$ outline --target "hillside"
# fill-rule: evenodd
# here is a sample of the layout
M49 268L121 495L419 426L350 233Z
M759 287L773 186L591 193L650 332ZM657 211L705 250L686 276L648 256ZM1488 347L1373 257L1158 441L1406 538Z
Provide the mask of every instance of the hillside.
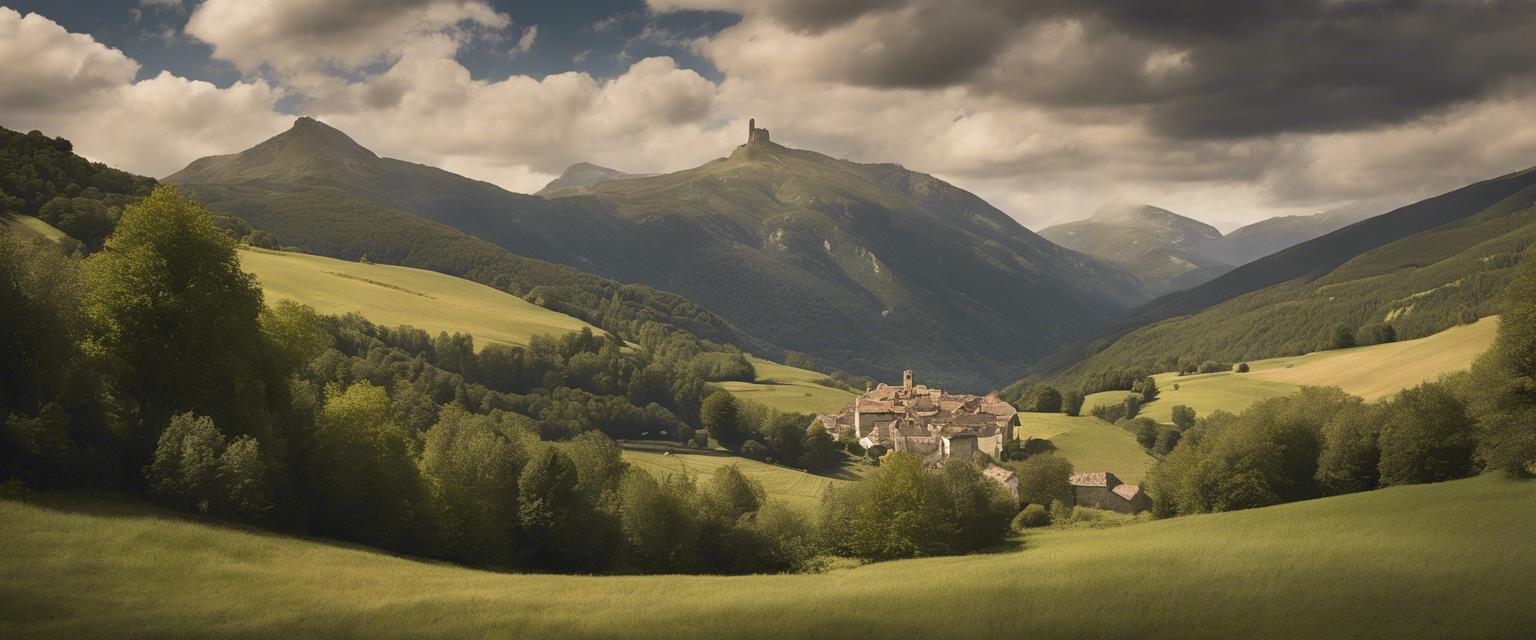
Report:
M1019 439L1036 438L1048 439L1055 447L1054 454L1070 460L1076 473L1112 472L1124 482L1134 485L1142 480L1157 461L1140 446L1130 432L1092 416L1073 417L1059 414L1020 412Z
M1040 231L1040 236L1062 246L1114 263L1135 275L1149 294L1157 295L1203 283L1231 269L1231 265L1207 257L1205 247L1220 241L1223 236L1217 229L1199 221L1150 205L1137 206L1111 205L1101 209L1089 219L1048 227Z
M685 473L697 481L706 481L720 467L736 466L747 476L761 483L769 499L781 501L805 514L813 516L819 507L823 497L829 489L848 480L813 474L800 470L741 458L722 451L687 450L670 443L660 444L624 442L623 459L635 467L659 477Z
M1494 299L1507 280L1523 249L1536 238L1536 170L1528 170L1479 183L1360 222L1244 266L1203 286L1169 295L1140 308L1101 335L1055 354L1038 364L1035 375L1070 387L1092 372L1138 367L1154 371L1173 370L1179 360L1232 362L1301 354L1322 348L1338 327L1353 329L1372 322L1391 322L1399 339L1422 337L1494 312Z
M647 177L654 174L631 174L589 163L582 162L571 165L559 176L537 192L536 195L542 195L551 192L567 189L589 187L601 182L640 177Z
M1469 325L1461 325L1425 338L1346 349L1322 351L1300 356L1251 361L1249 373L1223 372L1182 376L1170 372L1156 375L1160 397L1142 408L1141 414L1165 423L1171 423L1171 407L1182 404L1193 407L1200 416L1218 410L1237 413L1258 400L1295 393L1302 386L1335 386L1371 401L1390 396L1402 390L1469 367L1474 360L1492 345L1497 332L1497 317L1489 317ZM1129 391L1108 391L1088 395L1084 407L1119 403Z
M772 346L804 352L833 367L888 379L919 362L926 377L956 389L989 389L1017 377L1030 362L1102 325L1142 298L1132 277L1115 267L1050 244L975 196L927 175L890 165L857 164L764 141L741 146L727 158L669 175L611 181L540 197L517 194L426 166L379 157L336 130L305 117L290 130L242 153L199 160L166 180L276 236L279 242L346 259L387 250L392 261L408 250L375 240L365 243L343 237L389 218L389 225L407 226L400 213L438 222L524 256L561 263L603 276L674 292L712 311L763 344L753 352L771 354Z
M558 335L593 326L576 318L541 307L485 285L431 271L391 265L360 263L298 253L241 247L242 269L257 276L269 304L279 299L294 300L328 314L360 313L371 321L385 326L410 325L429 332L470 333L478 348L497 343L525 345L534 335ZM717 383L742 399L782 411L813 413L843 406L854 394L811 382L825 375L756 358L752 360L758 375L754 381Z
M665 576L601 577L503 574L385 555L362 548L213 525L132 502L50 494L33 503L0 500L0 618L10 638L101 637L145 638L366 637L712 638L739 637L999 638L1004 637L1297 638L1370 638L1519 637L1535 625L1536 547L1522 534L1536 528L1536 484L1489 476L1432 485L1411 486L1231 513L1187 517L1103 530L1053 530L1029 535L1023 551L881 563L822 574L731 577Z
M562 335L592 325L474 282L434 272L400 266L356 263L318 256L241 247L241 269L257 276L268 304L284 298L308 305L325 314L360 313L375 323L388 326L410 325L433 334L463 332L473 335L477 348L496 343L526 345L533 335Z

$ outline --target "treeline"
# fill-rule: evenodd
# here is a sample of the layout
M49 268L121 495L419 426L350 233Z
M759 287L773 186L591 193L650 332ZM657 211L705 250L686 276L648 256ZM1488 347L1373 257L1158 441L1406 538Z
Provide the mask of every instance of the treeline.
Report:
M50 138L37 131L23 133L0 128L0 215L28 215L37 217L67 233L85 247L65 247L68 252L98 249L114 226L122 207L144 197L155 185L155 180L120 171L75 155L71 143L63 138Z
M1156 513L1162 516L1249 508L1396 485L1444 481L1495 469L1524 477L1536 472L1536 252L1527 255L1503 296L1502 321L1495 345L1468 371L1403 391L1392 399L1368 404L1335 388L1306 388L1298 395L1261 401L1238 415L1216 411L1181 433L1181 438L1151 474L1149 489ZM1182 412L1175 417L1186 423L1193 415Z
M481 564L567 571L787 571L828 549L876 558L895 552L827 545L828 535L806 516L767 502L760 486L730 469L703 483L684 477L659 480L628 468L611 436L702 442L699 428L747 454L788 464L831 466L838 462L831 438L805 416L778 414L738 404L727 392L711 392L701 374L721 369L713 353L703 368L691 343L656 339L638 349L588 331L476 351L469 337L376 326L357 316L325 317L292 302L266 307L253 277L241 271L232 239L213 225L210 213L166 188L127 208L104 250L84 259L63 256L55 246L0 237L0 432L0 479L38 488L82 487L147 493L173 506L290 531L314 533L415 553ZM910 555L969 550L988 532L987 545L999 542L1007 529L970 523L979 512L956 505L993 504L1000 486L956 483L949 470L942 501L922 504L919 515L972 530L971 542L899 547ZM870 517L914 517L910 506L882 502Z

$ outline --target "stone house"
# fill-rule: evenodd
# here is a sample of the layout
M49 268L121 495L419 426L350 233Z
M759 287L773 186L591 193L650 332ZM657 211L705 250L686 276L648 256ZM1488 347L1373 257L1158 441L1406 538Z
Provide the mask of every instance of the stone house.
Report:
M984 476L1002 485L1014 499L1016 502L1019 497L1019 482L1017 474L1013 470L1000 466L993 465L986 469L983 473Z
M1125 484L1110 472L1075 474L1069 479L1077 506L1101 509L1130 514L1151 510L1151 500L1139 486Z

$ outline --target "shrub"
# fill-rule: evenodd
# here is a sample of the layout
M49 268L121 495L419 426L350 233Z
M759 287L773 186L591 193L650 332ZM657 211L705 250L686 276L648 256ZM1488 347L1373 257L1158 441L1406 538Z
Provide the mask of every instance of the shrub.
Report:
M749 440L740 447L740 454L745 458L757 461L764 461L768 459L770 451L765 445L755 440Z
M183 413L173 417L158 438L153 461L146 471L152 492L180 507L208 512L218 492L219 459L225 448L225 441L210 418Z
M1185 405L1174 405L1171 410L1171 420L1175 427L1182 431L1193 427L1196 421L1196 413L1194 409Z
M1080 390L1069 390L1063 393L1062 400L1062 412L1066 415L1075 417L1080 415L1085 398L1084 393Z
M1123 415L1124 419L1130 419L1136 417L1142 404L1142 396L1130 395L1125 398L1122 403Z
M1052 455L1034 455L1020 462L1009 463L1007 466L1015 471L1018 476L1019 500L1029 504L1048 505L1054 503L1072 504L1073 500L1073 493L1069 480L1073 472L1072 464L1068 460Z
M1442 481L1467 476L1473 471L1472 456L1475 444L1472 436L1474 424L1463 403L1440 384L1428 383L1402 392L1388 405L1380 436L1380 478L1383 485L1399 485Z
M1164 456L1172 452L1176 447L1180 441L1182 435L1179 429L1172 427L1159 425L1157 428L1155 439L1151 449L1156 455Z
M1063 397L1060 391L1051 386L1043 384L1037 384L1028 391L1020 401L1020 409L1030 412L1053 413L1060 412L1063 404Z
M1393 342L1396 338L1395 330L1391 324L1377 322L1364 325L1356 332L1355 341L1356 346L1363 346Z
M1146 449L1151 449L1154 447L1159 435L1159 424L1150 418L1146 417L1141 417L1133 420L1131 425L1128 425L1128 429L1132 431L1139 445Z
M1237 364L1234 368L1235 373L1248 373L1250 370L1250 365L1245 362Z
M1025 529L1043 527L1051 524L1051 518L1046 506L1039 504L1029 504L1012 519L1011 526L1014 531L1021 532Z

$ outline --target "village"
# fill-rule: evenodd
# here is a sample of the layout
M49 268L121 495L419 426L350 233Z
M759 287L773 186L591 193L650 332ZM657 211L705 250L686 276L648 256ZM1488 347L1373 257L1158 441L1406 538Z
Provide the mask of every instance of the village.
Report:
M887 452L905 452L920 456L925 466L938 467L951 460L982 461L984 476L1004 486L1016 500L1019 496L1019 479L1016 472L1003 465L1005 444L1017 438L1019 410L993 393L985 396L957 394L915 383L913 370L905 370L900 387L881 383L848 403L840 412L816 415L811 426L820 426L835 438L851 435L874 459ZM1151 500L1140 486L1124 483L1109 470L1073 474L1070 479L1076 505L1130 514L1151 510Z

